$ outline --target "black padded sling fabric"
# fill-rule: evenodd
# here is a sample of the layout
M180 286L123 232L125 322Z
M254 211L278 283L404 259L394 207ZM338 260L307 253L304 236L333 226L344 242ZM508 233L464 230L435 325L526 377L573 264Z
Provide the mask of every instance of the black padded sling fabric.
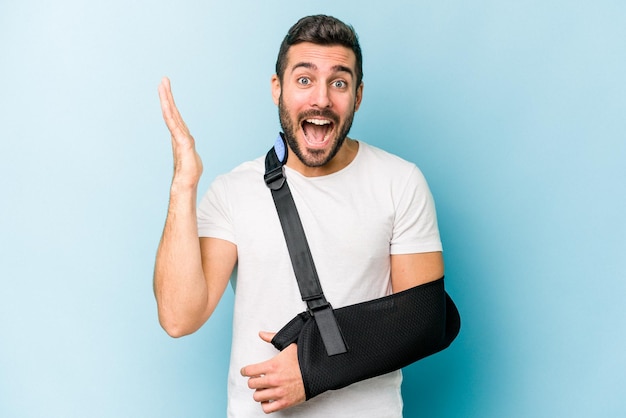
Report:
M336 309L332 308L324 297L299 217L285 178L283 167L288 152L281 135L267 155L265 180L272 193L303 300L307 302L308 310L299 314L278 332L272 342L277 349L282 350L294 342L298 347L298 358L307 400L329 390L339 389L356 382L397 370L425 357L447 348L456 337L460 329L460 317L455 305L445 291L443 278L381 298Z

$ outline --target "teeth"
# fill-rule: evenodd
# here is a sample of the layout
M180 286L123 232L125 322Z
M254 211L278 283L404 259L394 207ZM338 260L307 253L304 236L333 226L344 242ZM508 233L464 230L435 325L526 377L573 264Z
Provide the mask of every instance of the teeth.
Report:
M331 123L329 120L310 119L307 119L306 122L320 126L327 125Z

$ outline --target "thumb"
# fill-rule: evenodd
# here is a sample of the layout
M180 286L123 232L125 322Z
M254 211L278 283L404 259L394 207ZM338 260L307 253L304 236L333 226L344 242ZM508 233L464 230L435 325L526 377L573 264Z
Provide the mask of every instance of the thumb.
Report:
M273 338L276 334L277 333L273 332L260 331L259 334L260 338L264 341L268 343L270 343Z

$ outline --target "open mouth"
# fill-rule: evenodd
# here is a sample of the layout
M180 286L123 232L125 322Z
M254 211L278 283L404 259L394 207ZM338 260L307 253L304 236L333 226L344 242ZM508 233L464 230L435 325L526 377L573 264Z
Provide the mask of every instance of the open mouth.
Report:
M301 127L304 133L305 139L308 145L312 147L321 147L326 145L329 140L334 129L335 124L331 120L323 118L308 118L301 123Z

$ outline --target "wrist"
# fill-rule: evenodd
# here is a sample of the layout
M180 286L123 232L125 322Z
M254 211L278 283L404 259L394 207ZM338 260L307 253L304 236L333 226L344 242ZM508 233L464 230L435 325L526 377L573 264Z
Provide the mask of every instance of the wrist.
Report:
M183 196L188 195L195 198L197 194L198 181L189 180L181 179L174 177L174 178L170 187L170 195Z

